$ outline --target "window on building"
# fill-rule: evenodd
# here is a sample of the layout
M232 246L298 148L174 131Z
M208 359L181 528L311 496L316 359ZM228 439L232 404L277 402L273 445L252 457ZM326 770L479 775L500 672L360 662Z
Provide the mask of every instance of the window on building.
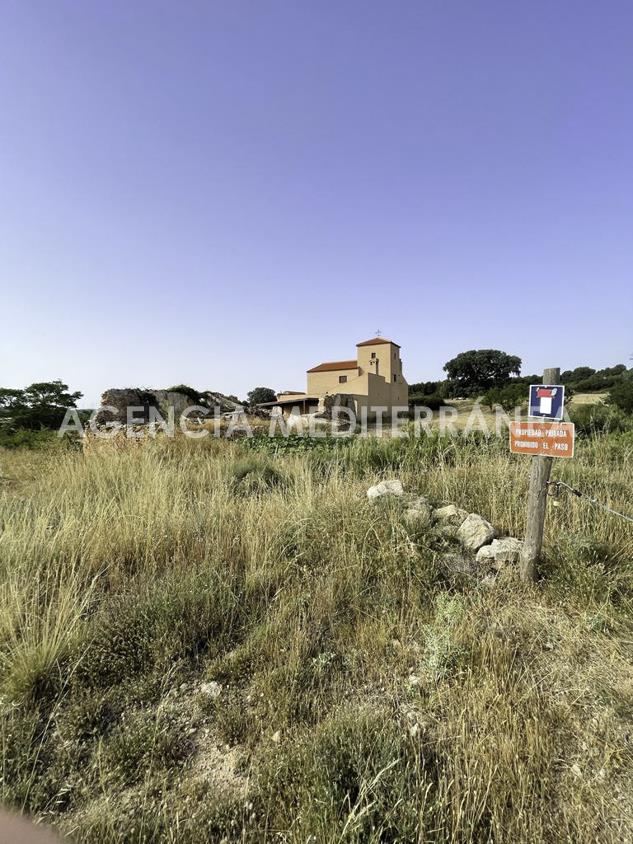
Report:
M371 359L376 359L376 354L375 352L371 352Z
M347 381L347 376L345 375L340 375L338 381L339 379L339 383L346 383Z
M393 382L395 383L397 380L397 376L395 373L393 376Z

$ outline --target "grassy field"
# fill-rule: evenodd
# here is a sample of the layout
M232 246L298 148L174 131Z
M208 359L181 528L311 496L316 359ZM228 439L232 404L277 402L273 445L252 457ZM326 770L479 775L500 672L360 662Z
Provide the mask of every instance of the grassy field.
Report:
M453 578L442 562L451 543L433 528L415 533L406 527L397 500L370 505L364 492L376 479L400 477L406 489L486 515L503 534L522 535L529 459L510 456L504 440L372 439L275 455L223 440L187 441L183 437L126 451L88 454L65 450L0 452L0 684L1 801L55 826L78 842L619 842L633 839L633 629L633 533L631 525L570 497L549 508L541 582L522 586L510 572L487 586ZM633 435L622 434L583 441L574 460L557 462L554 473L621 511L631 510Z

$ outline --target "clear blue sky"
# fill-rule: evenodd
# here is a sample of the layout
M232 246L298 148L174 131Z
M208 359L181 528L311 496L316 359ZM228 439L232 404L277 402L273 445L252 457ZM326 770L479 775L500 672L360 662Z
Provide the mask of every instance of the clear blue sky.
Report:
M463 349L495 347L523 357L526 374L548 365L609 365L630 360L633 344L633 2L449 2L333 2L171 2L3 0L0 21L0 385L12 387L59 377L83 392L89 406L107 386L167 386L181 382L243 395L255 385L302 390L307 368L323 360L352 357L355 343L381 331L401 344L408 381L441 377L443 363Z

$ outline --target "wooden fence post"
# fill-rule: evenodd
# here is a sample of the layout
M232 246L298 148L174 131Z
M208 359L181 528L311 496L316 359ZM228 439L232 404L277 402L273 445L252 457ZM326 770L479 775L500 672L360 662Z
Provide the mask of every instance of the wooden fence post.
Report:
M528 495L526 528L519 568L521 579L525 581L534 581L536 577L536 567L541 552L547 500L547 485L550 475L553 461L552 457L534 456L532 460ZM560 368L549 368L544 370L542 382L544 385L551 384L558 384L560 380Z

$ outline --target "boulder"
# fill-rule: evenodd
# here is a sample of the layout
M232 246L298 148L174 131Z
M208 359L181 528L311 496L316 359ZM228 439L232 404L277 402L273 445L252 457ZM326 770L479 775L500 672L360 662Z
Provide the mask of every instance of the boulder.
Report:
M388 480L371 487L367 491L367 497L371 500L386 496L402 496L404 493L402 482L398 479Z
M435 509L433 512L433 520L445 524L449 524L458 527L464 522L468 515L466 511L452 504Z
M427 500L422 496L411 501L404 515L405 522L412 527L426 527L430 525L432 520L432 509Z
M495 532L493 527L488 521L478 514L470 513L460 526L457 532L457 537L465 549L472 551L478 551L481 547L490 543L494 537Z
M488 563L493 569L500 570L508 565L518 563L522 547L522 542L516 538L510 537L504 537L497 539L493 539L492 544L481 547L477 553L476 559L478 563Z

